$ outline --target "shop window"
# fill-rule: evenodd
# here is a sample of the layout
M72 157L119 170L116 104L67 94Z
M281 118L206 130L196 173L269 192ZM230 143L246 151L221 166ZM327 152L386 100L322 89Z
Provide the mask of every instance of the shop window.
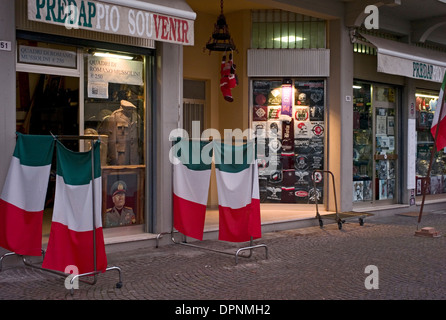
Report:
M312 178L314 170L324 170L325 94L325 84L323 80L275 79L257 79L252 81L252 88L251 127L257 139L257 154L259 161L259 176L260 198L262 203L289 203L314 204L316 199L318 203L323 203L323 175L316 174L316 189Z
M297 49L322 48L326 48L326 24L325 20L290 12L279 10L252 10L252 22L251 45L251 49Z
M146 141L146 111L146 91L144 70L146 57L125 52L115 52L105 51L98 48L85 49L84 59L84 134L101 135L101 157L103 184L103 224L104 228L144 224L145 189Z
M359 203L379 201L385 203L393 203L397 201L398 190L397 186L398 162L397 145L398 141L397 118L398 103L397 88L389 86L355 82L354 88L353 115L353 203Z
M438 99L438 92L432 92L424 90L417 90L416 97L416 119L417 141L416 166L416 195L422 195L423 182L427 177L429 165L431 157L432 148L434 148L434 140L430 130L432 123L434 114L436 110ZM445 167L446 157L445 150L443 149L435 152L432 164L430 179L426 193L428 195L446 193L446 171Z

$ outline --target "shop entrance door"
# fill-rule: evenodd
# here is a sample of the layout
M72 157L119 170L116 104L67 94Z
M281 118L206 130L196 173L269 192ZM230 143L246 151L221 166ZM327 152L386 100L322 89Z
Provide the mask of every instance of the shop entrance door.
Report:
M392 204L398 202L398 159L398 131L397 120L399 107L398 98L398 88L393 86L360 82L355 82L354 91L353 150L353 204Z

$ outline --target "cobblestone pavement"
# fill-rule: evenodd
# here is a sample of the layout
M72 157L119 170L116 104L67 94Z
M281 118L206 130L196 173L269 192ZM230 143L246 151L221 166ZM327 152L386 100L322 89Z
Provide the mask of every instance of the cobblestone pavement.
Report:
M98 276L97 284L92 285L81 282L72 295L64 286L64 279L56 275L26 266L8 266L6 258L3 263L3 270L0 274L0 300L233 300L412 300L442 300L446 298L446 214L426 212L419 227L432 226L442 234L436 238L424 238L414 236L417 226L417 217L393 215L384 217L368 217L363 227L354 220L348 220L340 231L335 224L325 224L324 228L311 227L264 234L255 244L265 244L268 248L268 256L266 260L264 247L254 250L250 258L239 258L237 265L234 256L174 244L109 254L108 259L109 265L119 266L122 270L122 288L115 288L119 273L112 270ZM217 249L232 249L227 252L235 252L237 247L227 243L216 241L202 241L199 245ZM368 265L377 266L375 270L365 273ZM376 285L378 289L366 289L366 283ZM378 276L377 281L371 281L371 276Z

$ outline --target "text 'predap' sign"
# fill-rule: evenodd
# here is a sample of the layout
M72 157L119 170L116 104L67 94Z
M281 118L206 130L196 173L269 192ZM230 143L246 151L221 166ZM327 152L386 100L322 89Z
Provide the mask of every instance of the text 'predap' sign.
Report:
M194 24L192 20L175 17L122 6L103 3L98 1L76 0L28 0L28 19L30 20L64 26L69 29L84 29L99 32L109 33L175 43L186 45L194 45Z

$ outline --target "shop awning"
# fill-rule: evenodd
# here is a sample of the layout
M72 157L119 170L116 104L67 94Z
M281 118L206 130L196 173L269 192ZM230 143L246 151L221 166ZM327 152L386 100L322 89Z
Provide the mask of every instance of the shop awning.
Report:
M384 73L437 82L442 82L446 69L446 53L444 53L415 46L364 34L360 35L369 42L363 44L371 45L377 49L377 71Z
M194 21L197 15L184 0L78 0L62 1L28 0L28 20L35 21L63 26L68 29L81 29L93 31L154 40L158 41L175 43L183 45L194 45Z

